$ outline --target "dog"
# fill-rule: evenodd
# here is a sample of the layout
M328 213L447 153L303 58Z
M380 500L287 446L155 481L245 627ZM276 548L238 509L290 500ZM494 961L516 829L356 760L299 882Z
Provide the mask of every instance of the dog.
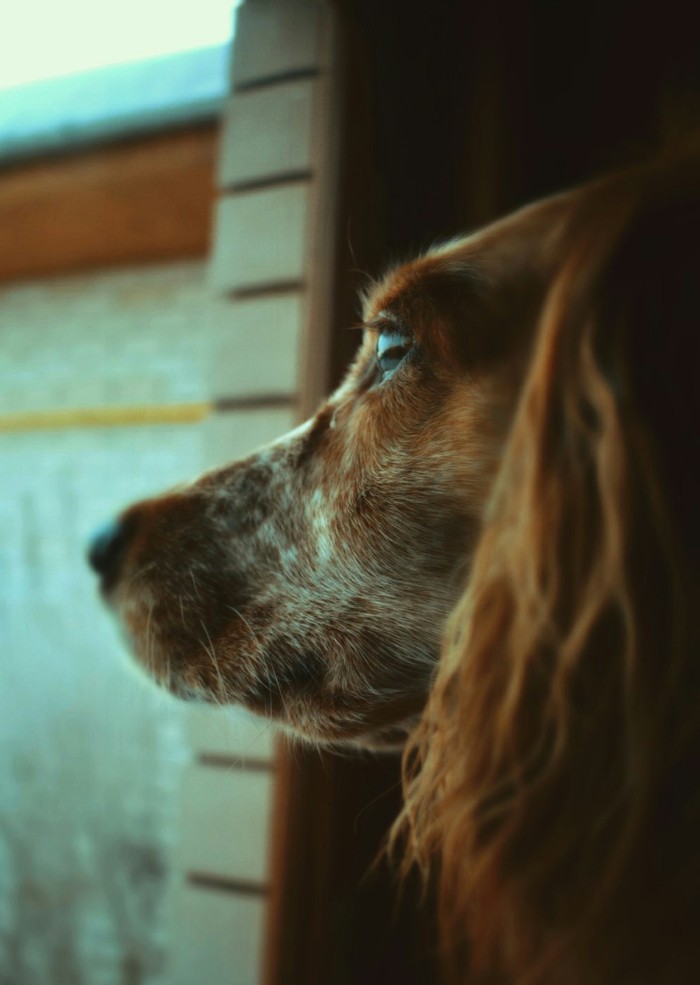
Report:
M393 269L366 292L363 301L363 342L344 380L311 420L247 458L127 510L92 541L89 560L137 655L154 679L181 698L241 705L272 718L309 742L405 749L405 807L392 837L404 839L408 861L437 874L446 975L457 981L549 985L690 985L700 965L700 698L698 659L698 393L700 156L687 152L544 200Z

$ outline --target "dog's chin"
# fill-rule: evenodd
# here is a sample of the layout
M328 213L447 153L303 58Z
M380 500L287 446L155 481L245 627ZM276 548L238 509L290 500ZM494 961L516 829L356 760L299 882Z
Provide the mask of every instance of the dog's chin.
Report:
M317 749L326 749L343 755L374 754L401 754L408 738L418 722L417 717L414 721L389 726L364 733L344 735L334 724L324 728L322 723L312 730L308 728L298 728L288 722L275 720L281 731L292 744L298 743L303 746L312 746Z
M204 677L201 662L168 652L156 641L155 635L133 632L113 605L126 648L130 655L129 663L142 679L181 702L214 707L244 707L259 717L272 721L291 739L307 745L348 753L368 752L381 753L399 753L419 720L425 695L418 689L408 701L404 695L398 703L376 706L370 714L364 707L361 713L347 696L336 695L329 702L329 696L316 692L309 682L291 681L289 690L270 689L270 679L238 684L229 671L225 682L220 674L207 667Z
M418 716L408 721L388 726L351 739L330 744L342 752L364 752L386 754L401 754L410 735L418 723L419 719Z
M331 710L326 714L303 715L290 701L289 716L271 716L284 733L294 741L347 754L366 752L379 753L400 753L420 719L420 712L398 720L387 715L386 721L378 721L382 716L377 714L373 721L360 721L357 716L346 717L342 711L335 714Z

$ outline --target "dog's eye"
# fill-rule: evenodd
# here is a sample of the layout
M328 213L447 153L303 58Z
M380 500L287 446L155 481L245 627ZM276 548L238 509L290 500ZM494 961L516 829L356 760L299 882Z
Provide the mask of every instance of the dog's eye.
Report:
M376 360L379 368L385 376L395 371L411 348L410 340L403 334L393 331L379 333L376 350Z

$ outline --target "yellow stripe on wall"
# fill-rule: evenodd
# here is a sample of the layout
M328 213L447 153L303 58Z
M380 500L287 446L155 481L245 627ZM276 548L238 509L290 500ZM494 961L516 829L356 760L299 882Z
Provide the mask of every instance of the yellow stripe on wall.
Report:
M0 414L0 433L37 431L44 430L62 430L74 428L101 428L166 424L184 424L201 422L212 413L214 406L211 402L154 405L133 405L102 407L74 408L40 411L31 411L7 414Z

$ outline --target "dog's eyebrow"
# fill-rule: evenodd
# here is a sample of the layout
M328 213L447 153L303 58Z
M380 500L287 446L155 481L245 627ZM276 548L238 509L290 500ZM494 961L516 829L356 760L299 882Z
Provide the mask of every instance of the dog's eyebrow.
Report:
M403 335L408 336L412 334L405 322L396 314L389 310L382 310L372 319L364 324L366 328L376 331L380 331L384 329L389 328Z

